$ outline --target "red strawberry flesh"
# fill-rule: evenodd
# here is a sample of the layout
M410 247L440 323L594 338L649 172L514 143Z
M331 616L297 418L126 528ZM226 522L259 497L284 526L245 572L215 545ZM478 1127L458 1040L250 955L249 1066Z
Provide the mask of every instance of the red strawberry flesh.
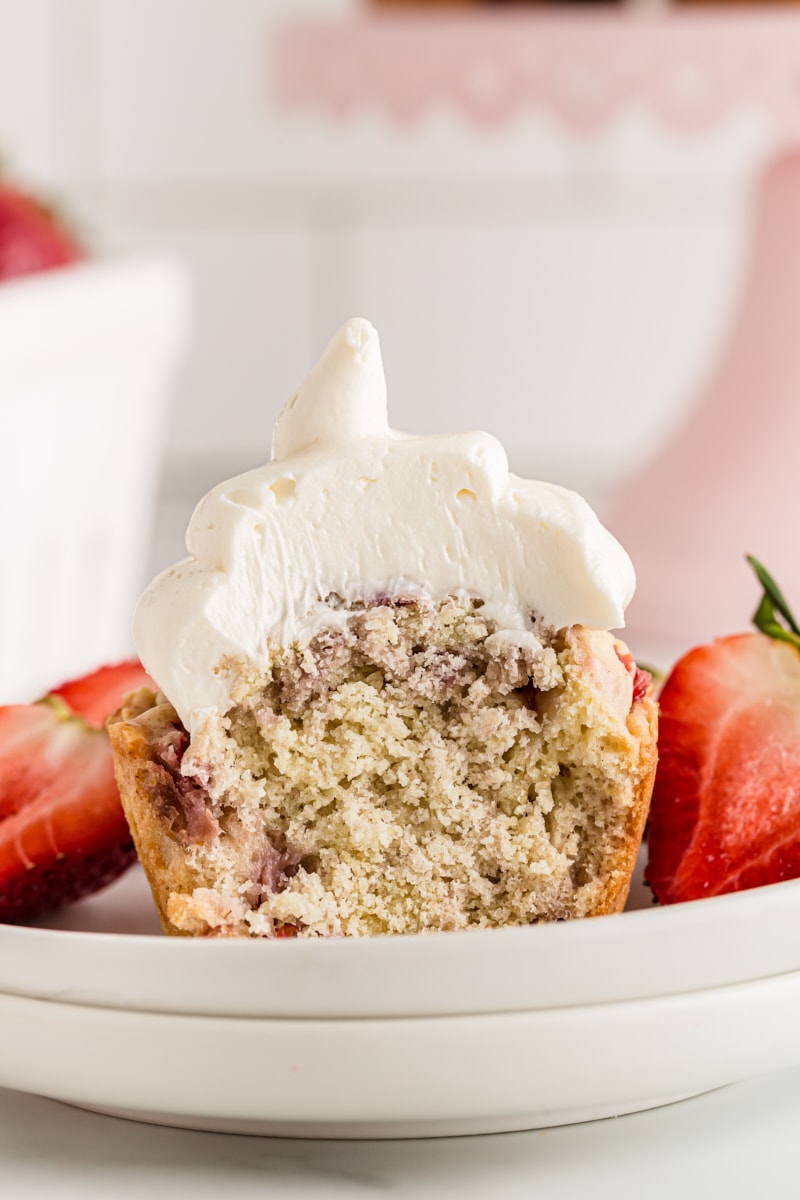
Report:
M9 879L0 889L0 920L7 922L31 920L52 910L90 895L113 882L137 859L132 842L120 846L61 858L49 867L40 868L28 875Z
M649 672L638 667L630 651L623 647L618 641L615 645L616 655L626 668L633 681L632 704L642 700L647 693L652 683L652 678Z
M89 728L81 719L70 716L63 703L49 701L34 705L0 707L0 920L23 919L82 897L111 881L134 860L135 854L115 783L111 748L104 730Z
M118 708L124 695L143 687L156 688L138 659L134 658L112 665L105 666L86 676L65 682L53 690L50 694L60 696L74 713L80 716L90 725L101 727L108 715Z
M800 654L794 646L758 633L728 637L689 652L674 668L660 695L659 767L651 806L647 881L663 904L729 892L800 876Z
M0 180L0 280L24 276L70 264L82 258L83 253L77 242L51 210L26 193Z
M652 682L652 678L649 672L643 669L637 667L634 674L632 702L635 703L644 698L648 691Z

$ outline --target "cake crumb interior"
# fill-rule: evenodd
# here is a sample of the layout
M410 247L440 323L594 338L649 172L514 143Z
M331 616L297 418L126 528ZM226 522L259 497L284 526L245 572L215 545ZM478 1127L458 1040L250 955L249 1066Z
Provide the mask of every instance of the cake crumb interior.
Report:
M609 634L575 628L519 639L500 633L483 615L481 601L451 597L437 604L417 597L382 597L337 612L308 644L274 649L267 672L239 660L223 663L235 701L227 714L210 714L182 757L181 776L206 790L212 832L186 846L191 882L168 897L169 920L182 932L266 936L364 935L501 926L581 916L595 909L630 831L643 770L637 737L630 726L632 683Z

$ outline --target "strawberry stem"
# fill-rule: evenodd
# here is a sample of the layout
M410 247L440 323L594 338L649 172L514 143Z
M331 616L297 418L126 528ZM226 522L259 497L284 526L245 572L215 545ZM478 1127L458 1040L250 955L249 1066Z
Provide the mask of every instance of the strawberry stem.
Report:
M788 642L800 651L800 629L783 594L774 580L761 563L752 554L746 557L764 591L760 601L752 619L755 626L759 631L777 640ZM780 623L779 616L785 621L786 625Z

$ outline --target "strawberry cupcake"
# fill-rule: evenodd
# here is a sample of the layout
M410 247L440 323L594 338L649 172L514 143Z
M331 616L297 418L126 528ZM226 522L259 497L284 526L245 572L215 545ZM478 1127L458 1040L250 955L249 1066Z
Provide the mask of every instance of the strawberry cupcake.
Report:
M130 698L109 726L122 800L167 933L255 937L365 935L517 925L613 912L624 905L648 807L656 760L656 709L647 678L608 630L620 626L635 583L629 558L581 498L565 489L512 476L500 443L484 433L419 438L390 430L378 337L367 321L346 323L277 422L270 463L215 488L197 507L187 535L189 557L153 582L136 610L136 636L142 660L161 691L142 690Z

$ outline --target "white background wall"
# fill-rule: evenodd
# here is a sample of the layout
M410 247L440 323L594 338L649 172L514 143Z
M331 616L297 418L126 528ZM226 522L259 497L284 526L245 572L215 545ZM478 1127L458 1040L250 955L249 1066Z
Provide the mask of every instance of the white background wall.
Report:
M749 199L754 167L764 152L763 133L746 117L699 141L666 133L637 111L590 140L575 139L534 110L495 131L473 129L453 112L438 112L416 126L397 128L375 113L343 122L323 114L285 116L277 105L272 70L273 40L281 21L313 13L358 17L358 6L345 0L59 0L0 0L0 149L19 174L58 190L99 249L178 254L192 272L196 291L195 336L164 435L167 458L153 567L180 554L182 532L194 500L215 480L267 457L271 423L338 322L357 312L372 318L382 333L394 424L424 432L482 425L506 441L514 469L578 486L597 502L679 422L719 351L734 306L748 240Z

